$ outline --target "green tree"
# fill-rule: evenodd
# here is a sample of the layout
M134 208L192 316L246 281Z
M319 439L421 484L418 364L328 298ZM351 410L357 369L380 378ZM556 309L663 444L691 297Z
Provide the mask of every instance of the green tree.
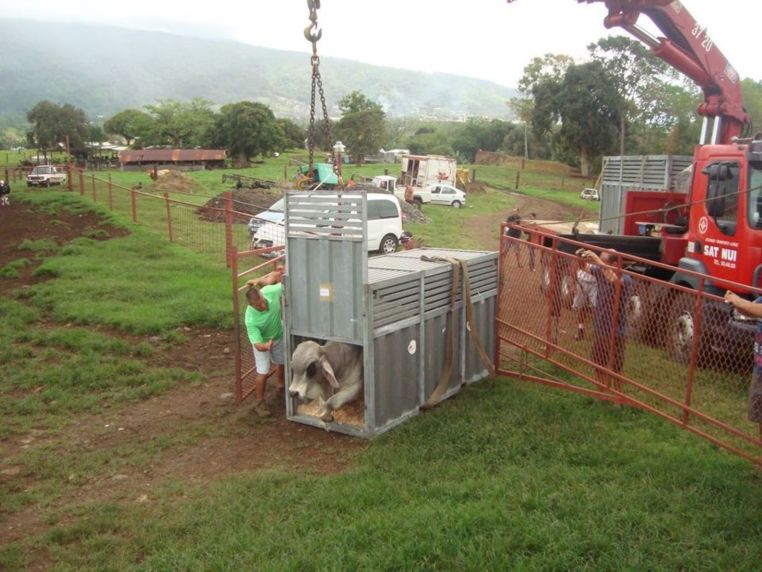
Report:
M140 137L144 137L151 132L152 118L146 113L142 111L134 109L126 109L109 118L104 124L104 131L108 134L120 136L124 138L128 146L132 145L136 138Z
M756 126L756 130L759 130L762 125L762 81L756 81L748 78L741 81L741 89L747 111L751 117L752 125Z
M88 123L84 110L68 104L59 105L45 100L36 104L27 114L27 120L33 126L28 133L28 140L46 155L48 150L56 148L62 148L68 136L69 147L73 153L83 153L85 145L88 134Z
M424 124L417 128L412 136L408 138L404 146L410 150L412 154L434 154L450 156L455 155L455 151L450 142L450 138L442 125Z
M342 116L336 127L336 137L346 145L355 163L359 164L363 162L365 156L377 153L386 137L385 128L385 114L380 104L371 100L359 91L355 90L342 98L339 102L339 106Z
M605 152L610 152L615 142L620 119L621 99L610 76L599 62L571 66L561 80L549 79L534 86L533 93L535 104L532 124L542 134L553 133L554 150L558 157L573 165L571 155L576 156L583 176L589 176L591 161Z
M669 128L663 123L668 84L678 79L678 74L672 67L654 55L640 42L624 36L609 36L587 46L592 60L600 63L612 80L620 101L619 119L620 145L620 154L625 155L626 126L628 122L641 124L645 133L650 128Z
M235 157L238 164L242 165L248 163L249 159L258 155L266 156L281 148L285 139L283 131L269 107L261 103L245 101L226 105L221 108L214 125L212 141L215 145L224 147L231 157Z
M105 139L105 134L103 128L99 125L90 123L88 127L88 141L92 143L102 143Z
M195 98L189 102L181 102L174 100L162 100L156 104L144 106L152 120L150 131L147 135L151 144L160 145L170 145L176 148L189 148L202 145L209 140L211 131L215 122L215 117L211 109L211 102L200 98Z
M23 131L16 127L5 127L0 134L0 148L8 149L23 146L26 140Z
M306 137L306 130L298 125L292 120L285 118L278 118L276 121L280 128L283 134L283 141L281 146L283 150L298 148L303 148Z
M522 76L519 81L518 87L520 95L508 101L509 106L521 122L528 126L531 131L532 137L526 141L528 155L538 158L548 158L547 154L548 142L537 136L543 130L534 128L532 124L534 113L534 102L533 91L535 87L542 83L555 80L564 76L569 67L574 64L573 58L567 55L548 53L540 57L535 57L524 67ZM521 155L525 154L523 141Z
M503 142L508 133L513 129L513 125L504 121L496 120L469 119L464 126L463 125L454 138L452 145L458 155L464 158L472 163L478 150L495 151L501 148Z

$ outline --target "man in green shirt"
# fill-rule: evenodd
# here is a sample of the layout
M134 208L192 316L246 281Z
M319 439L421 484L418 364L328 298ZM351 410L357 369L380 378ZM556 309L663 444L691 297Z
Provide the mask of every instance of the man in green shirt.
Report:
M253 347L256 368L254 413L261 417L269 416L270 412L264 400L267 379L270 373L271 363L276 365L277 381L277 388L282 394L285 390L283 328L281 316L282 270L277 270L261 278L252 280L246 283L250 288L246 293L248 305L245 314L245 323L249 339Z

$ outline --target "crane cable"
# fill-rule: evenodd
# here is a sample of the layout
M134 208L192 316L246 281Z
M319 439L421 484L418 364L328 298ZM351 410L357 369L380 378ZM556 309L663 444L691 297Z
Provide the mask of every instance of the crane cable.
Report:
M315 126L316 91L319 96L322 109L326 141L332 142L331 124L328 113L319 66L320 60L317 54L317 42L322 38L322 32L317 23L317 11L320 7L320 0L307 0L310 24L304 30L304 36L312 45L311 68L311 81L310 114L307 143L309 156L308 175L312 175L314 170ZM335 164L335 159L331 148L331 162Z

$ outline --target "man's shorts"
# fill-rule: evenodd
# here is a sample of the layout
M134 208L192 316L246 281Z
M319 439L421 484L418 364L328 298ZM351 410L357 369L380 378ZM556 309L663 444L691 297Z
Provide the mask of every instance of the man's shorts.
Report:
M283 338L282 338L275 341L270 351L261 351L254 348L254 355L257 374L265 374L269 373L271 366L271 362L274 364L280 365L284 364L284 354L283 356L284 345Z

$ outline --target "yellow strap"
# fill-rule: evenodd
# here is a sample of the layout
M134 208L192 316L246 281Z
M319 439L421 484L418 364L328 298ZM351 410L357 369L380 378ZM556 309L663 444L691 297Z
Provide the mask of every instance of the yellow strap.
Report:
M466 306L466 318L467 330L472 338L479 354L492 378L495 374L494 366L484 350L474 319L471 298L471 286L466 262L452 257L430 257L422 254L421 260L433 262L441 261L450 263L453 275L450 296L450 310L448 314L448 326L450 333L447 342L445 361L445 366L439 382L432 393L420 409L430 409L440 402L449 385L452 369L456 332L454 324L455 309L458 291L460 287L460 274L463 273L465 285L464 298L463 302Z

